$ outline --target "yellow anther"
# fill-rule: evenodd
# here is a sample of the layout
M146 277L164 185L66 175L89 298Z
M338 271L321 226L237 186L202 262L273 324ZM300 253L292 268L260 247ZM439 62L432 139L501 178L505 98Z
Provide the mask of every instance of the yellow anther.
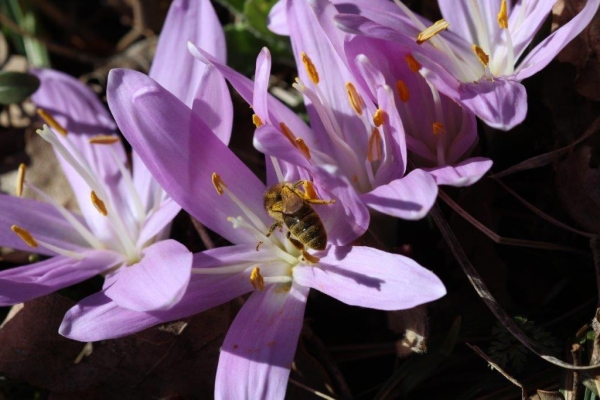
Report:
M304 180L303 183L304 194L306 199L314 200L319 198L316 192L313 182L308 180Z
M499 26L503 29L507 29L508 27L508 17L506 0L502 0L500 10L498 14L497 15L497 19Z
M301 58L305 69L311 81L316 85L319 83L319 75L317 70L315 66L310 58L305 52L301 52Z
M474 52L482 64L487 67L489 63L489 57L484 51L482 48L474 44L472 46L473 53Z
M416 73L417 72L422 68L421 64L410 54L408 54L405 56L405 60L407 64L412 71Z
M377 128L373 128L371 135L368 142L368 147L367 160L370 162L381 160L382 156L382 140L380 132Z
M65 136L67 135L67 130L63 127L48 113L43 109L38 107L37 112L38 114L44 121L48 125L62 135Z
M420 45L433 37L449 27L449 23L444 19L440 19L420 33L417 37L416 43Z
M296 138L294 134L292 132L287 126L284 122L280 122L280 128L284 136L296 147Z
M108 213L107 209L103 201L96 195L95 191L91 191L91 200L98 212L104 216L106 216Z
M253 287L256 289L261 291L264 290L264 280L261 274L260 273L260 268L258 267L254 267L251 272L250 277L250 281Z
M398 95L401 101L406 103L410 98L410 93L408 88L405 82L399 79L396 83L396 87Z
M216 190L219 195L222 195L224 191L223 192L223 187L228 187L217 173L213 173L212 176L212 183Z
M349 102L352 107L357 114L361 117L364 106L364 102L362 98L358 93L355 87L350 81L345 84Z
M311 155L310 150L302 138L295 138L296 146L302 153L307 160L311 160Z
M39 247L37 242L34 238L29 231L16 225L12 225L11 228L12 231L19 236L20 239L24 241L27 245L33 248Z
M440 122L434 122L432 126L432 130L435 136L445 135L446 133L446 129L444 124Z
M373 122L376 127L378 127L382 125L385 120L385 112L382 110L378 108L374 114L373 117Z
M26 165L23 163L21 163L18 168L18 171L16 185L16 192L17 196L22 196L24 184L25 175L26 169Z
M257 114L253 114L252 117L252 121L253 123L256 127L257 128L263 125L263 123L259 116Z
M91 144L102 144L104 145L109 144L113 144L120 141L119 137L114 135L98 135L89 139L88 142Z

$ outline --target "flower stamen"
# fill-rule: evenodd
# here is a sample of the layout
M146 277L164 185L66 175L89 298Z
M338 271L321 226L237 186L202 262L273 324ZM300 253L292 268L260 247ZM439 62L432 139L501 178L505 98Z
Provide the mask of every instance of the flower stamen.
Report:
M258 267L254 267L251 272L250 277L250 281L253 287L258 290L263 291L264 289L264 279L262 275L260 273L260 268Z
M442 31L447 29L450 24L445 19L440 19L432 25L421 32L419 34L417 37L416 42L418 46L432 38L438 34Z
M471 48L478 58L481 63L486 67L488 66L489 62L489 55L485 53L485 51L480 47L474 44L473 44Z
M508 23L507 6L506 0L502 0L500 10L498 14L497 15L497 20L500 28L505 29L509 28L508 27Z
M12 231L19 236L19 238L29 246L33 248L37 248L38 247L38 243L34 238L32 234L27 230L16 225L12 225L11 228Z
M263 121L261 119L257 114L253 114L252 117L252 121L256 128L258 128L263 125Z
M402 102L407 103L410 98L410 93L408 88L406 84L403 80L398 80L396 83L396 89L399 97Z
M379 108L378 108L374 114L373 117L373 122L376 127L380 127L383 123L385 120L385 115L384 111Z
M104 202L96 195L95 191L92 190L90 195L92 203L99 213L103 215L103 216L107 216L108 215L108 211Z
M289 128L284 122L280 122L280 128L283 134L290 142L290 143L296 147L296 138L292 131Z
M223 181L220 176L216 173L212 173L212 183L216 190L219 195L222 195L224 192L223 188L225 187L226 188L227 186Z
M422 67L422 65L416 60L412 54L408 54L405 56L405 60L411 71L417 73Z
M305 52L301 52L301 58L305 69L311 81L316 85L319 83L319 75L317 70L314 64L310 58Z
M65 128L60 125L50 114L43 109L38 107L37 111L38 115L43 119L45 123L61 134L62 136L66 136L68 132Z
M382 159L382 140L381 135L378 128L374 127L368 141L368 147L367 160L370 162L378 161Z
M105 145L112 144L116 143L120 141L120 137L113 135L98 135L93 137L88 140L88 143L93 144L98 144Z
M16 192L17 196L21 197L23 193L24 182L25 178L26 166L24 163L21 163L18 168L18 171L16 185Z
M364 102L362 98L358 93L355 86L351 82L347 82L345 85L348 98L350 104L358 116L362 116L364 106Z
M302 138L296 138L295 141L295 145L305 157L306 159L310 161L311 159L311 155L309 147L306 144Z

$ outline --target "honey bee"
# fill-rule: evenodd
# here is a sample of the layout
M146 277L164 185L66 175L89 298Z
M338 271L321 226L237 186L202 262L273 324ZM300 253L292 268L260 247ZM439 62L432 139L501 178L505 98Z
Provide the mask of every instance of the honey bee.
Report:
M266 237L270 236L274 230L284 225L288 228L287 238L307 256L303 246L317 250L324 250L326 246L327 236L324 226L317 213L312 208L311 204L330 204L336 201L317 199L311 181L301 180L294 183L288 182L282 182L269 187L264 193L264 206L268 213L275 221L268 230ZM290 233L294 235L296 239L290 237ZM300 190L301 185L305 191Z

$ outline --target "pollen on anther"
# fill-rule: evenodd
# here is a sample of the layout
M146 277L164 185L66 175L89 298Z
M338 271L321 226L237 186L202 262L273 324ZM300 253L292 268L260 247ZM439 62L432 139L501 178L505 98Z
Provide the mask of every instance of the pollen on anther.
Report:
M260 273L260 268L258 267L254 267L251 272L250 277L250 281L253 287L256 289L261 291L264 290L264 280L261 274Z
M252 121L253 123L256 127L257 128L263 125L263 123L261 119L257 114L253 114L252 117Z
M396 83L396 89L399 97L402 102L407 103L410 98L410 93L408 88L406 84L403 80L398 80Z
M25 178L26 166L24 163L21 163L18 168L18 171L16 185L16 193L18 197L22 196L23 192L24 182Z
M420 45L433 37L449 27L449 22L443 19L440 19L420 33L417 37L416 43Z
M37 242L34 238L29 231L16 225L12 225L11 228L12 231L19 236L20 239L24 241L27 245L33 248L39 247Z
M295 136L289 128L284 122L280 122L280 128L284 136L289 140L292 145L296 146L296 138Z
M310 150L302 138L295 138L296 146L304 156L307 160L311 161L311 155Z
M98 144L107 145L116 143L120 141L119 137L114 135L98 135L88 139L88 143L93 144Z
M362 98L358 93L355 87L350 81L345 84L349 102L351 106L357 114L357 115L361 116L363 111L364 106L364 102Z
M38 107L37 111L38 115L43 119L45 123L62 135L66 136L68 131L63 127L47 112L43 109Z
M376 127L378 127L382 125L385 120L385 112L379 108L378 108L374 114L373 117L373 122Z
M317 70L315 66L310 58L305 52L301 52L301 58L305 69L311 81L316 85L319 83L319 75Z
M369 138L368 145L367 160L370 162L381 160L382 156L382 138L378 128L373 128L372 132Z
M224 191L223 192L223 187L227 187L227 186L218 174L215 172L214 174L213 172L211 179L212 179L212 183L216 190L219 195L222 195Z
M306 199L310 199L314 200L319 198L314 186L313 182L308 180L304 180L302 184L305 196Z
M103 216L107 216L108 212L106 207L103 201L99 198L95 192L96 191L91 191L91 195L90 195L92 203L99 213L103 215Z
M440 122L434 122L432 125L432 130L434 134L436 137L442 135L446 134L446 129L444 124Z
M421 64L410 54L405 55L405 60L411 71L416 73L417 72L422 68Z
M471 48L478 58L481 63L485 66L488 66L489 62L489 57L482 48L474 44L473 44Z
M497 19L499 26L503 29L507 29L508 27L508 17L506 0L502 0L500 10L498 14L497 15Z

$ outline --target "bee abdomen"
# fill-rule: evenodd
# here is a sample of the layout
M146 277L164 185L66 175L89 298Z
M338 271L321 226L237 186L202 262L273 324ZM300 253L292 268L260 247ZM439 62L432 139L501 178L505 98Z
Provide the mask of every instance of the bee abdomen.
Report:
M304 204L302 208L292 215L288 214L284 216L284 222L290 231L301 243L310 248L317 250L322 250L326 248L327 237L325 229L317 213L312 208L309 204Z

